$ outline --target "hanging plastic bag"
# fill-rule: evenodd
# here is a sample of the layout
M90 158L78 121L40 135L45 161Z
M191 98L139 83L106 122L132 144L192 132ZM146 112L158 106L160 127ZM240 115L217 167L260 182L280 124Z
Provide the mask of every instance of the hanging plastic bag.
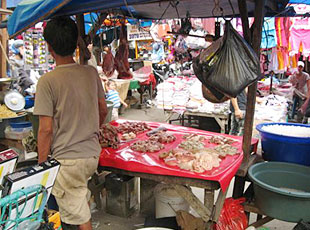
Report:
M220 49L222 45L222 37L214 42L209 47L205 49L200 53L198 57L193 60L193 67L195 74L200 81L202 82L203 86L203 96L209 101L213 103L221 103L229 99L229 98L209 84L206 80L208 76L207 75L211 68L215 63L216 58L213 58Z
M220 48L212 55L207 56L207 59L200 60L199 64L202 65L203 76L206 86L210 85L220 92L230 97L236 97L242 90L255 81L260 75L259 59L253 50L241 36L233 28L229 21L226 20L224 36Z
M244 207L241 204L245 202L245 198L234 199L232 198L226 198L218 221L213 227L214 230L243 230L247 228L248 226L248 220L246 215L244 211Z

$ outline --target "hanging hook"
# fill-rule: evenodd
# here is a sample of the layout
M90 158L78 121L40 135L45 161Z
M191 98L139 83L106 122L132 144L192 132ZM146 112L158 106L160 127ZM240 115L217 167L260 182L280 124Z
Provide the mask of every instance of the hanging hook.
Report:
M224 8L220 7L219 2L219 0L214 0L214 7L212 11L212 13L213 17L217 17L221 15L222 17L223 15L223 9Z

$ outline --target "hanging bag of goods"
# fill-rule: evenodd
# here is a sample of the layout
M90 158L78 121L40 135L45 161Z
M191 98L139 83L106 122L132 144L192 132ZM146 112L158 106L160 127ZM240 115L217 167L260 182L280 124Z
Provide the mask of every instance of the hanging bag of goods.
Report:
M220 48L208 55L201 55L199 58L199 64L202 71L202 75L204 79L202 82L206 87L210 89L210 86L229 97L236 97L242 90L255 81L260 76L259 59L253 50L243 38L233 28L229 21L226 21L223 39L220 44ZM213 95L219 99L220 99L217 95Z
M200 81L201 81L203 86L202 85L203 96L209 101L213 103L221 103L229 99L228 97L227 97L212 86L206 81L208 75L207 75L211 68L215 63L216 58L213 57L218 53L222 45L223 38L219 38L214 42L207 48L202 51L198 57L193 60L193 67L195 74Z

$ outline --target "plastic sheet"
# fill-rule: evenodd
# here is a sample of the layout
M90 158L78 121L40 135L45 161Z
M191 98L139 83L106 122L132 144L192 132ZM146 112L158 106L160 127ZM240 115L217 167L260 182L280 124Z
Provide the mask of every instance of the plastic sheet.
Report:
M130 149L130 145L138 140L144 140L149 138L146 135L147 132L140 134L133 140L121 143L120 148L116 150L111 148L104 148L103 147L99 162L99 166L111 167L134 172L138 172L152 174L176 176L190 178L218 181L222 189L225 191L242 162L243 157L242 150L242 137L236 136L232 136L195 129L181 126L171 125L165 123L149 122L145 122L153 128L157 128L161 126L165 127L169 133L173 133L177 139L173 142L165 145L164 149L158 152L152 153L146 153L136 152ZM159 153L167 151L175 148L183 141L182 137L187 133L192 133L209 137L216 135L228 136L238 141L231 145L238 147L239 153L232 156L228 156L221 161L220 166L204 173L195 173L187 170L183 170L176 166L172 166L166 165L162 159L159 159ZM117 126L118 124L127 120L117 120L117 122L111 122L111 124ZM206 140L205 142L207 147L215 146L215 144L211 144ZM253 143L257 143L257 140L253 140Z
M235 199L231 198L227 198L224 203L218 222L214 225L213 229L216 230L243 230L247 228L248 226L248 222L247 217L244 211L244 207L241 204L245 202L245 198Z

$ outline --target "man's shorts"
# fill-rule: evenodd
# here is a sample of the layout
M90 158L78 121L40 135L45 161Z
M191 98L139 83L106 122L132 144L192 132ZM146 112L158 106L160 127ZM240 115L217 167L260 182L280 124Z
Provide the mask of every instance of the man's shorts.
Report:
M55 197L58 205L61 219L62 222L73 225L79 225L83 224L87 222L91 219L91 215L90 210L88 203L90 196L90 192L87 186L88 180L95 172L97 170L99 157L89 157L91 158L79 159L57 159L61 165L60 169L57 175L55 183L53 187L52 193Z

